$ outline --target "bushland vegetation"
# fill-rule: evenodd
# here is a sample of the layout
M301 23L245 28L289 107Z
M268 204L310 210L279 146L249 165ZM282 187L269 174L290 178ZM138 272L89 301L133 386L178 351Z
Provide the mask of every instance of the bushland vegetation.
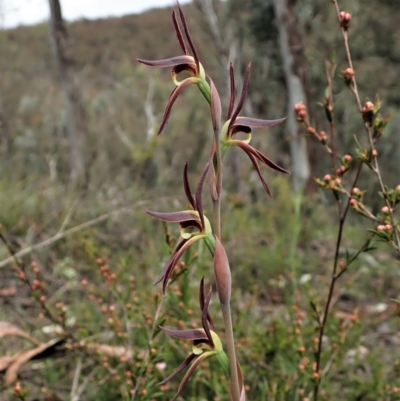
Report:
M239 1L213 2L204 0L182 7L186 20L175 6L176 21L186 42L185 22L197 53L174 67L180 81L195 78L179 95L170 114L164 111L174 85L167 70L150 69L135 59L156 60L182 55L169 8L137 15L93 21L84 20L65 25L68 34L62 37L68 59L69 77L79 95L86 127L84 140L79 144L83 162L82 175L72 175L70 121L58 61L50 42L48 24L0 31L0 138L1 142L0 211L0 371L2 376L0 399L47 400L235 400L291 400L400 400L399 257L400 252L398 204L400 200L399 72L400 51L397 1L288 1L282 15L275 1ZM304 97L290 105L290 77L287 73L282 35L288 35L297 77L301 78ZM305 140L309 178L296 182L293 140ZM259 158L262 181L247 147L231 141L245 139L250 129L264 125L269 129L254 129L250 146L268 157L268 161ZM208 353L195 370L166 379L189 356L191 362ZM229 300L235 343L230 342L225 306ZM296 134L286 121L272 125L271 121L290 115L296 123ZM288 176L264 167L270 160L290 172ZM192 243L181 258L174 258L181 240ZM227 116L238 120L227 130L222 129ZM226 363L225 357L233 362L232 347L241 366ZM251 118L268 119L270 123L255 123ZM167 216L153 211L183 213ZM210 228L202 218L203 213L210 218ZM167 119L163 135L157 133ZM200 73L198 59L207 75ZM217 184L224 171L223 186Z

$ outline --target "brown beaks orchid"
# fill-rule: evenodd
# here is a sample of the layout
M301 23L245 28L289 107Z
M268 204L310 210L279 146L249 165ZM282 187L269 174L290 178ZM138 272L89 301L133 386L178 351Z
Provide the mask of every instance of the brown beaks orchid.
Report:
M154 285L163 281L163 292L165 293L169 279L176 265L181 257L190 246L197 241L204 239L207 246L213 253L215 242L212 232L211 224L207 218L203 213L202 198L202 193L204 182L208 172L209 164L207 164L201 176L196 189L195 197L192 195L188 179L188 165L186 161L183 175L184 187L186 196L193 210L187 210L169 213L162 213L145 210L148 214L158 219L168 222L179 223L180 227L182 240L178 243L164 269L160 276L155 280Z
M197 329L181 330L160 327L164 332L169 335L176 338L192 341L192 353L166 378L158 385L164 385L171 380L189 366L189 367L181 382L175 395L171 401L175 400L181 392L184 386L188 381L200 363L208 357L212 356L216 356L219 362L229 375L229 362L227 357L223 350L222 342L219 337L215 332L213 323L208 311L212 294L211 287L206 297L204 290L204 277L200 284L199 299L200 307L202 314L202 328Z
M274 120L266 120L244 117L239 116L244 104L246 97L248 88L250 71L250 63L246 69L243 86L240 98L236 108L234 108L235 98L235 87L234 74L232 64L230 67L230 88L231 92L230 101L227 119L221 130L220 136L221 148L222 153L224 154L228 146L237 146L244 150L254 166L259 177L267 194L271 196L271 193L261 171L259 162L277 171L288 174L286 170L276 164L256 149L249 144L251 140L253 128L267 128L279 124L285 120L285 118ZM247 134L247 139L234 139L238 133L243 133Z
M189 31L186 19L182 9L178 2L178 10L180 19L183 27L183 31L191 51L193 55L190 55L176 16L175 10L172 11L172 18L174 27L179 44L185 54L183 55L161 60L151 60L137 59L138 62L152 67L167 68L172 67L172 79L176 86L172 92L167 103L157 135L163 133L169 119L172 107L181 92L190 84L197 84L199 88L208 101L211 101L209 86L206 80L206 75L203 67L199 61L198 55ZM177 76L184 71L188 73L189 77L181 81L177 80Z

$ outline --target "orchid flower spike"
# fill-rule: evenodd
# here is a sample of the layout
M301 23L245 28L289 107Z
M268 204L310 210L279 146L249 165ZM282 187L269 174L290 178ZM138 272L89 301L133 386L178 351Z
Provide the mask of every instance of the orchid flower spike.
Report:
M212 294L211 287L206 297L204 291L204 278L200 282L199 299L200 307L202 314L202 328L187 330L180 330L162 327L160 328L167 334L176 338L192 341L192 353L166 378L158 385L166 384L186 368L190 366L183 378L178 388L177 392L171 401L176 400L183 388L202 361L211 356L216 356L218 361L223 367L229 376L229 361L223 349L221 340L214 330L214 325L208 311Z
M184 187L186 196L193 210L187 210L169 213L163 213L145 210L148 214L158 219L168 222L179 223L180 227L182 240L178 243L164 269L160 276L155 280L154 285L162 281L164 295L168 284L168 281L176 265L181 257L190 246L197 241L204 239L207 246L213 254L215 247L215 240L212 234L211 224L203 212L202 199L202 193L204 182L208 172L209 164L207 164L201 176L196 189L195 197L192 196L188 179L188 163L186 162L183 175Z
M184 55L161 60L146 60L137 58L138 62L152 67L167 68L172 67L172 79L176 86L170 95L157 135L163 134L169 119L172 107L181 92L190 84L197 84L197 85L210 104L211 98L209 85L206 79L206 74L204 69L199 60L198 55L191 36L189 30L185 16L181 7L178 2L178 9L179 15L183 29L184 35L183 35L177 19L175 10L172 11L172 19L174 27L179 44L183 51ZM177 80L177 76L183 71L187 72L190 76L182 81ZM185 36L192 54L191 56L185 43L184 36Z
M259 162L277 171L288 174L286 170L276 164L256 149L249 144L251 140L252 128L267 128L279 124L285 120L285 118L274 120L266 120L244 117L239 116L244 104L248 88L251 64L249 64L246 69L243 86L240 98L236 108L234 108L235 100L235 88L234 73L232 63L230 66L230 87L231 95L227 119L220 132L220 139L222 156L226 151L228 146L238 146L247 154L255 168L265 190L270 197L272 195L260 169ZM233 138L239 133L243 133L247 134L247 138L242 140Z

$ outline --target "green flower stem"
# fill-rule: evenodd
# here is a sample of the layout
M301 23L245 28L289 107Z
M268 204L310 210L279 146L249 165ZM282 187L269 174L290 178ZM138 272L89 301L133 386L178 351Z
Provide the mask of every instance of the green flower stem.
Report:
M240 401L240 390L238 374L236 362L236 355L230 303L226 304L221 304L224 322L228 353L229 360L232 394L232 401ZM226 151L226 146L225 144L221 150L220 135L219 130L214 130L214 137L216 149L214 160L214 164L216 173L216 189L217 195L215 200L213 200L213 233L219 238L221 238L221 197L222 187L223 167L222 158ZM208 82L204 80L197 84L200 90L210 105L211 105L211 90ZM207 237L205 241L208 248L214 256L215 245L215 241L212 245Z
M240 401L240 394L239 381L236 360L235 344L234 339L232 321L230 305L229 303L227 304L221 304L225 328L225 333L228 352L230 369L231 377L232 397L232 401Z
M240 401L240 394L239 381L236 360L235 344L234 337L230 304L230 303L226 304L221 304L221 308L223 315L225 330L229 361L232 392L232 401ZM217 196L215 200L213 200L213 208L214 226L213 228L215 235L221 238L221 195L222 189L223 167L219 134L218 130L214 130L214 135L216 150L215 154L216 168L216 188Z

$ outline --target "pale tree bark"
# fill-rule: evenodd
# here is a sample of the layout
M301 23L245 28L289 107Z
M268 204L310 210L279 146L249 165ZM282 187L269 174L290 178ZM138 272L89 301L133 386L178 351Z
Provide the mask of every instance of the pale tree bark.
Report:
M63 88L65 99L66 108L67 130L70 147L70 179L73 184L82 183L86 176L85 146L88 131L85 111L82 101L81 96L73 69L73 62L68 50L68 33L62 15L61 5L59 0L49 0L50 14L50 29L54 55L57 63L60 80Z
M310 176L310 170L306 139L299 131L299 126L296 120L294 109L294 105L299 102L307 103L305 86L306 76L306 61L303 49L303 45L297 19L294 8L297 0L273 0L276 20L279 33L280 46L287 90L287 125L290 135L290 149L292 165L292 171L293 187L295 191L303 190Z

